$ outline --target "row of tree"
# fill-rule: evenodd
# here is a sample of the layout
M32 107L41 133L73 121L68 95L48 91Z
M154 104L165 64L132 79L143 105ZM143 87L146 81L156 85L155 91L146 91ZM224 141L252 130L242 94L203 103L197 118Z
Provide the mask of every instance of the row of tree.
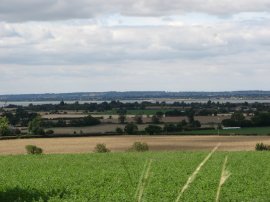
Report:
M145 131L139 131L138 125L134 123L129 123L125 125L124 129L118 127L117 129L116 127L116 132L119 134L124 134L134 135L142 132L150 135L161 134L165 134L177 132L181 132L187 130L192 130L200 128L200 124L199 124L196 126L193 125L195 124L191 124L183 120L182 122L178 123L170 123L164 124L164 126L163 127L159 125L149 125L143 130Z
M269 112L265 112L255 113L253 117L250 119L246 119L246 118L243 113L239 112L235 112L231 117L230 119L226 119L222 121L222 125L226 127L261 127L270 126L270 114Z
M38 112L39 111L53 112L69 110L80 110L90 112L99 111L97 112L102 112L110 110L122 111L133 110L140 110L152 108L168 109L165 115L168 116L185 116L189 109L194 110L196 115L200 115L204 116L220 113L227 113L238 110L243 112L252 113L255 111L266 111L270 112L270 108L269 104L265 103L246 103L248 102L240 103L225 103L213 102L209 101L206 103L196 103L174 102L175 103L158 102L154 103L150 102L145 102L137 103L139 102L129 103L124 103L119 101L115 101L98 103L87 103L81 104L78 102L68 104L62 101L58 104L52 104L34 105L30 104L29 106L23 107L25 110ZM10 105L8 107L13 108L23 108L18 106L14 105ZM170 110L174 108L176 110Z

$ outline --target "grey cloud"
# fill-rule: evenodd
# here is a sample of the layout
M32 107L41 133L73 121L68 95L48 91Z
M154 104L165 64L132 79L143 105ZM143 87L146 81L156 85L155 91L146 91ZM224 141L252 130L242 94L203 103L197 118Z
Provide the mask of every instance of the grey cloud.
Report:
M2 0L0 8L0 20L5 21L40 21L61 20L81 18L91 18L100 16L104 16L115 13L119 13L128 16L160 16L177 15L189 12L199 12L217 15L229 15L242 12L270 12L270 4L269 0L256 0L258 1L250 0L219 0L215 1L211 0L146 0L98 0L22 0Z
M253 27L249 25L244 25L237 23L229 23L200 26L182 25L184 26L128 27L99 27L94 24L78 26L62 24L31 23L17 24L0 23L0 35L6 35L0 41L0 60L2 64L55 65L79 65L100 63L104 62L111 63L122 61L141 60L152 61L157 60L162 61L179 59L188 60L198 60L209 59L213 60L219 57L227 57L244 53L250 53L255 54L259 51L269 52L270 37L269 24ZM13 36L15 32L17 36Z

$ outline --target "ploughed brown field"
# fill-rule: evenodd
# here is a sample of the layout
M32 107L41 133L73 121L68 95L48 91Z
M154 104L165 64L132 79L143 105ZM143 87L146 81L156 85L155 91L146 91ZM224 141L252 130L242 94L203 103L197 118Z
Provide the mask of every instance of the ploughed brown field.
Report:
M83 153L92 152L97 143L103 143L107 145L107 147L113 151L125 151L136 141L140 141L148 143L151 151L165 151L174 150L185 151L206 150L210 150L218 144L221 144L219 148L220 151L245 151L254 150L256 143L261 143L270 144L270 137L266 136L115 136L111 137L95 137L61 138L24 139L8 140L0 140L0 154L25 154L25 146L31 144L36 145L44 149L44 153Z

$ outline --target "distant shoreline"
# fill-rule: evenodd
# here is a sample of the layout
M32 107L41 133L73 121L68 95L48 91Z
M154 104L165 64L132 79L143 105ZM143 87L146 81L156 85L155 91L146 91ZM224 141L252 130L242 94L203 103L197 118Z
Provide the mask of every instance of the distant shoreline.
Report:
M231 99L181 99L177 99L167 98L157 99L153 98L154 99L121 99L118 101L125 103L131 103L138 102L140 103L145 101L154 103L157 102L165 102L169 104L171 104L175 102L196 103L207 103L208 101L224 103L228 102L233 103L242 103L246 102L251 103L270 103L270 98L268 99L235 99L237 98ZM38 100L34 101L30 101L24 100L22 101L0 101L0 107L11 105L26 106L30 104L36 105L51 104L59 104L61 100L56 100L40 101ZM86 100L65 100L64 99L65 103L71 104L77 102L81 104L86 103L95 103L110 102L113 100L90 100L92 101Z

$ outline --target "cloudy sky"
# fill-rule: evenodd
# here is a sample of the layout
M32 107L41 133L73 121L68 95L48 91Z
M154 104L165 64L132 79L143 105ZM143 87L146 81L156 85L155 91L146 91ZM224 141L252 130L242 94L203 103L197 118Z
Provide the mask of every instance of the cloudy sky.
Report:
M25 93L103 91L152 90L182 91L256 90L270 90L270 0L264 0L133 0L0 0L0 94Z

